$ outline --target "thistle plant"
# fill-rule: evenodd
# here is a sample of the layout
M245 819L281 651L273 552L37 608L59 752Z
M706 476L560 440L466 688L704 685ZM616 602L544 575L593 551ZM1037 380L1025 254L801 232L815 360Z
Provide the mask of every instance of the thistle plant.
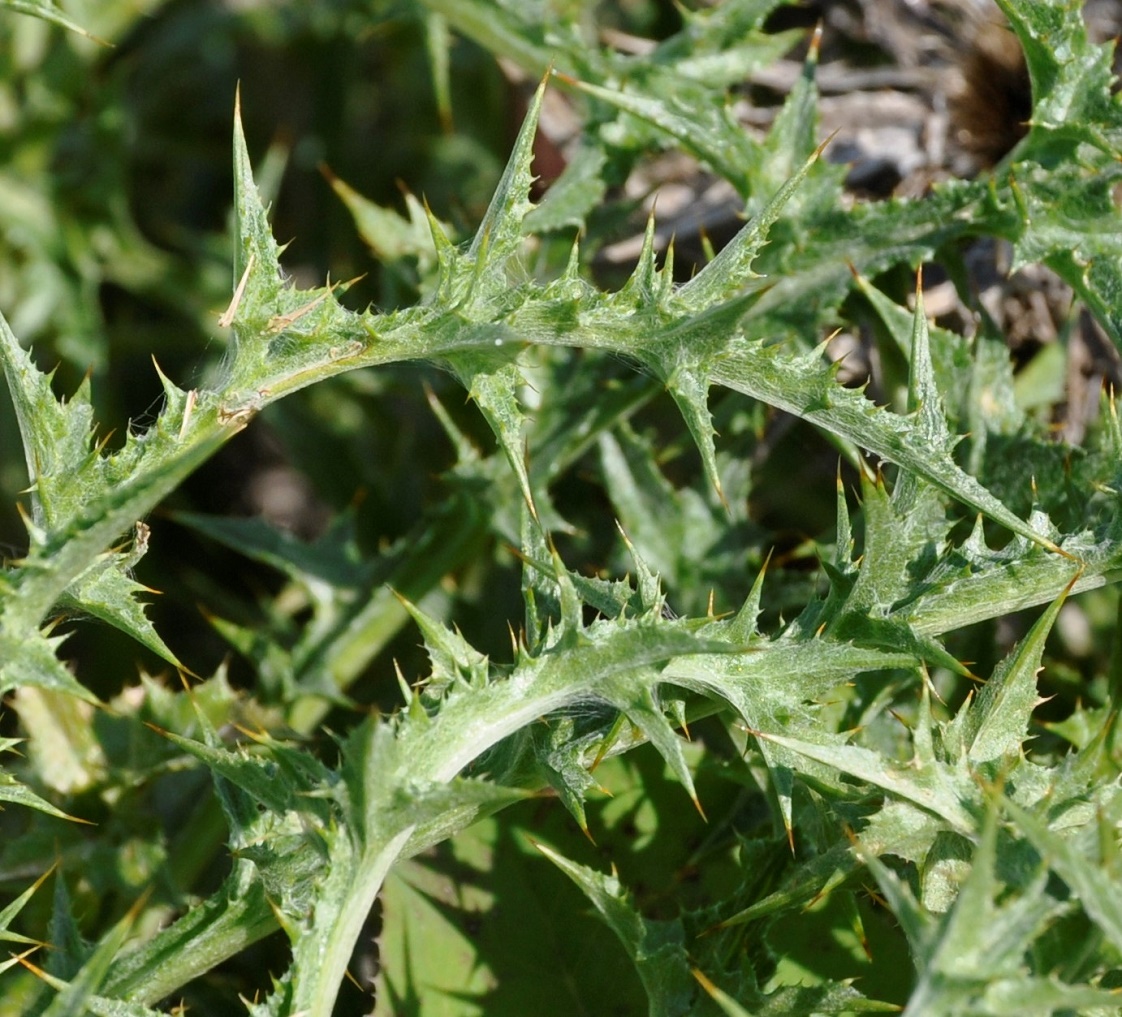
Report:
M961 267L961 250L972 238L1012 244L1016 264L1044 263L1070 285L1114 343L1122 342L1117 184L1122 114L1111 88L1110 48L1089 43L1079 10L1067 3L1001 0L1024 51L1033 86L1033 116L1025 139L996 171L976 180L941 184L930 196L844 207L840 171L817 136L816 42L801 77L763 140L750 138L727 110L727 89L750 70L777 58L793 42L762 23L774 4L732 1L687 16L679 33L641 59L589 48L574 19L551 20L537 5L426 0L418 14L436 44L456 30L539 74L552 67L536 91L489 207L469 240L459 244L418 200L406 220L338 185L362 230L408 273L417 302L393 311L351 310L343 283L305 289L293 283L256 182L236 106L232 297L218 320L230 332L222 361L207 384L184 388L158 368L162 407L151 424L111 448L96 427L89 380L63 399L7 324L0 323L0 354L24 450L26 549L0 571L0 688L23 723L26 760L8 751L0 795L28 818L25 836L84 820L50 758L70 760L83 786L112 801L175 771L206 774L214 786L191 847L161 845L146 870L150 893L81 919L66 887L66 850L46 915L40 878L0 911L0 934L13 945L0 968L21 1013L139 1016L173 1003L219 965L279 931L270 986L243 1009L256 1016L340 1014L362 1005L338 1001L357 946L381 899L380 968L374 1013L505 1013L501 980L473 984L470 938L422 921L430 880L469 869L472 846L499 859L504 816L551 810L545 833L519 848L555 865L590 905L635 973L628 1012L652 1015L1116 1013L1122 902L1115 877L1121 819L1115 730L1118 661L1111 656L1100 690L1047 726L1037 720L1048 637L1069 597L1111 585L1122 569L1122 521L1117 510L1122 425L1111 394L1081 449L1061 445L1015 402L1012 362L1000 338L982 328L970 340L929 323L920 285L909 310L876 283L893 270L935 261ZM344 513L310 544L258 521L179 512L177 519L207 539L239 550L284 576L271 616L257 625L214 615L213 626L254 665L258 688L235 694L223 673L197 677L150 620L142 562L153 538L147 520L203 464L261 413L301 389L409 362L436 364L464 389L494 440L487 454L435 394L431 405L456 453L448 497L420 521L414 539L372 552ZM630 279L603 289L590 276L580 240L555 271L542 253L585 223L610 184L653 149L680 147L734 186L745 201L740 233L685 282L658 256L652 223ZM814 576L767 561L769 534L751 532L743 444L754 407L784 412L827 435L840 460L837 488L813 494L830 500L834 533L817 541ZM659 799L653 768L676 784L676 815L650 833L669 842L675 823L709 831L682 864L702 881L711 865L722 879L699 895L628 886L626 857L590 858L573 835L616 836L590 822L612 781L633 780L637 810ZM440 581L475 558L509 547L522 592L505 659L476 646L440 605ZM168 665L168 680L144 678L102 703L66 661L69 618L115 626ZM567 565L561 552L572 533L562 502L576 463L594 461L627 572ZM827 337L858 303L907 370L879 406L863 388L844 387ZM548 88L581 96L589 112L580 147L564 173L536 205L531 199L535 131ZM355 710L354 684L408 625L419 631L429 662L427 674L398 674L401 704L389 714ZM643 408L669 396L697 456L696 486L672 484L644 430ZM1041 608L1021 636L989 661L963 663L953 641L967 627ZM792 938L849 936L856 946L829 972L797 967ZM459 986L439 987L432 956L470 944ZM903 994L872 964L874 951L909 957L914 972ZM215 851L227 866L213 887L195 890ZM513 968L534 955L523 941L504 944ZM439 851L461 845L459 870Z

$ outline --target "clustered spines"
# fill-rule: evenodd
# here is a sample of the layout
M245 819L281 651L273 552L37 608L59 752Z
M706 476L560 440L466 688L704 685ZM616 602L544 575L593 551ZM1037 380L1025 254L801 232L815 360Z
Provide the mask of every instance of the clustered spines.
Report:
M35 363L30 352L21 346L4 319L0 318L0 352L17 416L28 469L32 509L31 519L39 530L47 531L57 526L81 504L83 496L79 481L96 463L101 453L96 447L89 379L85 378L69 400L56 398L51 386L54 370L44 373Z
M236 292L250 293L275 291L284 285L284 277L280 265L280 255L283 249L275 240L268 219L268 211L263 202L255 181L241 120L240 88L235 97L233 132L234 202L235 221L234 226L235 243L233 269L233 284ZM232 310L237 310L236 301ZM244 277L249 285L242 282Z
M436 706L460 688L469 690L477 688L489 681L490 667L488 657L472 647L458 630L447 626L427 614L418 606L399 596L399 599L421 631L430 661L430 675L419 687L409 688L403 685L403 696L408 691L407 699L411 716Z
M56 398L51 387L51 375L40 371L4 322L0 322L0 351L15 403L31 479L31 515L25 515L31 547L22 567L27 578L26 598L19 604L26 626L38 625L55 605L92 614L126 632L176 666L180 663L153 628L137 596L152 591L131 579L131 571L147 546L147 528L138 521L193 459L208 452L205 441L178 446L197 398L178 389L159 372L166 400L158 418L143 431L128 434L121 448L107 453L104 439L97 443L88 376L69 399ZM120 547L105 547L131 529L137 538ZM15 624L15 614L9 613L9 624Z

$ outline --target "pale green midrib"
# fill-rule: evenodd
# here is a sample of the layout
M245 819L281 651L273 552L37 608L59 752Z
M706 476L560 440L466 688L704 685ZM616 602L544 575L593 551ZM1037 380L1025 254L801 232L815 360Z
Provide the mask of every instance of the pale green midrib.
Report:
M239 429L218 424L212 413L208 426L192 428L189 440L175 460L162 464L158 481L147 484L125 507L118 506L113 516L94 522L76 539L66 540L58 550L32 553L24 570L11 570L14 576L23 575L19 594L1 615L13 632L24 626L39 624L68 585L88 567L91 559L152 508ZM282 398L285 393L348 370L405 359L410 352L413 358L424 359L467 349L486 349L487 339L479 338L470 343L453 340L437 348L422 341L409 342L411 332L420 340L426 322L413 320L404 327L405 335L383 344L364 331L367 348L360 355L344 362L326 360L315 372L305 367L286 385L279 378L259 401L261 407ZM1055 596L1068 580L1055 578L1038 592L1021 590L1009 598L972 611L967 621L955 622L953 606L940 613L935 620L915 619L917 630L932 634L1005 612L1005 603L1021 606L1043 603ZM750 384L745 364L725 360L715 367L711 380L799 414L800 404L778 390L774 379L768 383L758 373ZM567 346L592 346L626 355L634 355L636 343L630 335L603 333L589 335L587 330L550 335L535 327L533 338L538 342ZM899 461L899 451L861 425L840 423L834 414L827 428L890 460ZM1111 581L1089 570L1080 580L1077 589L1089 589ZM946 490L943 478L928 471L925 478ZM217 404L222 398L222 393L206 393ZM841 399L853 399L853 393L838 393ZM917 464L908 462L903 465L914 470ZM814 413L803 416L815 423ZM1056 573L1055 565L1044 571ZM862 412L861 406L846 408Z
M567 667L555 654L520 682L499 681L459 697L433 719L427 729L416 727L404 754L421 769L419 773L386 775L400 785L406 776L444 782L452 779L470 762L502 738L551 711L588 698L601 675L635 667L634 663L603 661L600 671L584 670L580 681L570 682L562 672ZM206 934L205 966L201 966L198 954L188 951L168 953L165 943L175 939L174 925L124 959L117 978L111 978L106 988L115 993L124 992L133 1002L152 1003L171 992L191 978L275 930L277 922L267 901L262 897L240 902L239 922L228 930L229 948L226 952ZM382 830L381 844L388 845L401 835L401 829ZM221 927L230 920L226 908L218 911L214 921ZM142 958L148 953L159 970L148 971ZM429 845L416 839L408 847L418 851ZM377 844L368 849L374 858L382 856ZM183 921L192 922L190 914Z
M293 1002L298 1012L313 1017L330 1017L350 959L359 935L391 866L397 861L414 828L407 825L387 839L375 850L364 856L355 867L355 877L342 912L331 925L326 943L315 947L320 957L311 974L312 978L295 979L295 994Z
M238 878L232 874L219 892L186 911L184 915L136 950L121 955L115 962L102 989L102 994L146 1005L154 1004L194 978L204 974L218 964L276 931L280 926L259 882L240 894L231 884ZM229 892L226 898L215 900L222 892ZM182 945L181 938L188 936L189 945Z
M903 421L889 423L891 415L867 402L858 404L859 394L837 387L836 404L810 410L805 404L814 394L797 395L783 389L786 381L818 386L822 381L794 369L789 378L759 371L763 358L771 359L757 347L744 350L729 349L714 357L708 372L709 380L793 413L859 445L886 460L903 466L1017 533L1045 546L1048 540L1002 506L971 476L963 472L949 459L929 467L919 449L907 447L909 438ZM642 327L617 314L614 320L595 320L593 315L562 333L543 320L543 309L520 307L501 321L462 322L470 338L451 337L438 344L424 342L426 327L456 320L455 312L437 312L409 321L388 333L372 336L373 327L355 331L365 348L345 362L327 361L316 367L302 367L298 375L268 379L264 387L271 393L261 402L262 406L286 393L345 370L409 359L434 359L471 350L493 349L494 335L505 329L529 342L560 346L602 349L624 356L642 359L644 349L636 333ZM489 325L496 332L483 335Z
M72 528L64 526L61 546L32 552L24 569L9 570L19 585L19 595L6 603L0 618L12 634L40 624L69 584L88 567L91 560L174 489L183 479L239 430L239 426L218 423L213 407L229 405L229 395L212 391L203 395L212 408L205 423L200 410L183 446L154 470L139 474L138 494L115 507L112 515L91 522L74 538ZM488 339L479 334L476 323L467 323L474 334L466 341L453 335L438 345L424 340L427 326L448 313L422 311L397 317L390 336L376 337L357 315L352 320L365 349L344 361L329 359L262 383L265 394L256 398L255 409L276 401L290 392L348 370L408 359L431 359L469 349L487 349ZM1037 570L1049 580L1034 590L1024 583L1007 596L961 613L951 599L935 614L912 619L917 631L934 634L1014 609L1050 601L1066 584L1076 564L1057 557L1057 561ZM598 348L635 357L642 347L628 323L597 320L563 333L552 330L535 308L519 308L511 317L524 320L528 340L551 345ZM778 379L751 369L751 360L733 354L715 362L710 380L818 422L818 414L805 412L799 400L782 392ZM852 419L847 421L826 409L826 428L891 461L901 461L900 450L884 438L894 430L878 432L862 423L865 406L856 404L843 408ZM947 491L946 479L911 456L902 464ZM1094 588L1115 580L1093 566L1079 579L1077 590ZM973 477L956 470L958 478L984 493ZM1017 519L1019 533L1033 534L1026 524ZM839 390L839 400L853 400L855 394Z
M1079 563L1051 554L1048 559L1029 563L1020 567L1019 574L1014 575L1013 570L997 569L961 580L959 593L940 592L928 599L914 616L905 611L903 615L913 629L921 635L937 636L960 628L1052 602L1073 582L1070 593L1076 594L1122 582L1122 547L1106 566L1088 567L1078 579ZM1001 587L1001 597L987 595L986 587ZM973 594L966 603L965 592Z

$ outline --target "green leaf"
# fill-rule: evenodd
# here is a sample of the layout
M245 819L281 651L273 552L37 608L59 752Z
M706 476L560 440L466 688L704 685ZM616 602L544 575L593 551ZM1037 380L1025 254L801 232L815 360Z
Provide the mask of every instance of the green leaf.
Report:
M131 596L135 589L126 578L95 579L107 548L225 440L224 427L214 428L216 414L199 411L197 419L208 416L212 427L200 427L196 440L186 441L197 394L184 393L163 379L167 403L159 419L142 435L130 435L122 449L107 457L93 446L88 385L84 383L68 403L54 398L48 376L41 373L18 343L6 322L0 317L0 358L11 390L33 489L30 550L8 582L15 595L0 600L0 639L25 637L69 589L74 602L83 605L82 593L89 593L92 608L174 661L173 656L151 630ZM130 568L144 550L143 540L117 561L116 568ZM92 572L87 586L74 582Z
M1072 832L1066 837L1053 830L1037 816L1006 799L1001 804L1016 826L1036 848L1047 866L1051 867L1069 887L1089 917L1117 949L1122 948L1122 893L1118 888L1116 874L1106 871L1098 857L1097 831L1092 825Z
M93 1013L97 1017L162 1017L163 1012L135 1003L106 998L101 996L91 996L84 1001L84 1005L89 1013Z
M925 386L931 385L936 398L946 410L951 427L964 418L966 411L966 397L972 374L979 369L980 354L976 349L973 361L967 356L967 345L963 337L925 320L926 339L922 340L926 346L931 361L930 381L923 380ZM895 303L860 274L855 279L856 286L870 303L897 350L911 363L914 337L918 324L917 313ZM1004 352L994 366L1008 365L1008 357ZM919 378L924 378L928 368L922 368Z
M115 924L100 940L78 970L64 983L49 976L44 976L48 983L60 990L44 1012L44 1017L80 1017L92 1008L91 1001L103 984L118 954L128 937L139 910L139 904Z
M328 179L334 191L350 212L360 236L379 260L386 266L393 266L410 259L416 260L418 282L428 281L436 269L437 253L434 245L433 232L425 208L415 196L409 193L404 196L407 216L369 200L334 175L329 175ZM449 225L441 223L441 228L448 233Z
M529 233L540 234L569 227L583 227L590 212L603 201L607 186L604 175L608 160L603 148L598 145L584 143L568 161L559 178L553 182L540 203L527 214L524 227Z
M18 933L9 930L12 923L35 893L55 870L54 865L40 876L26 889L0 911L0 940L19 944L36 945L37 941Z
M159 592L131 578L132 569L148 549L149 530L146 524L138 522L135 527L135 534L131 548L110 550L91 568L77 578L67 589L59 601L61 608L91 615L121 630L178 669L187 670L156 631L146 612L146 605L137 599L138 594Z
M523 220L533 207L529 197L532 176L533 146L546 86L544 79L533 95L506 166L489 205L466 254L466 260L472 267L472 285L468 298L472 301L491 299L509 283L506 272L508 263L521 249L524 236Z
M54 24L106 45L103 41L98 39L78 24L67 17L56 3L51 0L0 0L0 6L17 13L33 16Z
M751 643L743 653L709 658L678 657L669 664L664 672L667 678L684 687L731 704L752 732L762 732L757 744L769 772L783 825L789 834L792 826L792 799L794 775L807 765L800 762L800 750L786 746L779 732L796 730L814 732L813 711L807 705L860 671L914 666L917 658L906 652L867 649L827 639L804 641L781 638ZM716 635L729 625L737 632L736 618L726 622L713 623L709 629Z
M765 734L766 740L818 762L839 772L853 776L932 813L959 832L969 835L975 831L975 820L967 806L974 796L968 779L949 772L943 765L930 766L925 769L894 764L878 753L856 745L818 744L775 734Z
M376 1016L412 1010L423 1017L448 1017L485 1013L490 1017L517 1017L529 1013L550 1017L620 1007L624 1013L645 1013L641 986L609 931L581 910L580 899L566 879L530 846L521 826L558 828L560 809L543 816L544 802L535 802L468 828L446 845L394 866L381 897L380 969L376 991Z
M681 923L676 921L653 921L645 918L637 911L615 876L605 876L564 857L540 842L536 847L581 889L595 907L601 918L617 937L635 966L646 992L651 1017L669 1017L687 1013L695 992L690 975L690 967Z
M820 154L820 149L814 151L777 189L767 202L722 250L713 260L679 290L680 299L697 309L715 306L742 290L746 282L754 277L752 266L767 240L771 228L779 218L784 207L797 192Z
M969 759L976 763L997 760L1016 760L1021 757L1032 713L1041 702L1036 683L1047 638L1065 600L1066 590L1042 615L1010 655L1002 661L978 695L975 703L969 704L964 733Z
M597 689L598 693L632 722L653 745L666 762L671 771L687 792L698 810L702 811L691 774L683 752L681 740L649 687L634 688L634 682L628 681L627 676L618 676L602 682Z
M1055 977L1037 978L1024 976L1010 979L996 979L986 987L983 1000L984 1012L999 1017L1028 1017L1032 1015L1046 1017L1065 1012L1092 1014L1097 1010L1105 1014L1111 1013L1119 1005L1120 993L1118 989L1100 988L1092 986L1067 984Z
M103 991L115 998L127 998L138 1004L155 1004L192 979L211 970L220 959L230 956L278 929L278 919L264 893L261 881L255 877L253 862L235 860L232 871L219 889L142 945L118 957L105 980Z
M1033 110L1029 136L1023 141L1018 153L1023 159L1051 160L1062 154L1073 155L1077 143L1090 143L1108 153L1115 151L1118 130L1122 123L1117 99L1112 92L1114 77L1111 65L1113 47L1109 45L1090 45L1081 9L1072 3L1056 2L1040 4L1014 0L998 0L998 5L1006 15L1023 48L1033 90Z
M991 798L976 850L965 879L951 909L941 918L923 910L899 877L878 860L865 852L861 854L908 936L919 977L905 1013L915 1015L968 1012L1005 1013L1004 1009L989 1010L981 1004L999 1000L1003 990L1032 981L1024 975L1024 960L1031 943L1063 911L1063 905L1046 892L1046 876L1040 871L1026 874L1017 892L1008 892L999 877L998 826L994 802Z
M11 638L0 629L0 694L6 694L16 689L27 686L53 691L65 692L87 702L95 704L99 701L80 684L58 658L56 652L64 637L48 636L38 632Z

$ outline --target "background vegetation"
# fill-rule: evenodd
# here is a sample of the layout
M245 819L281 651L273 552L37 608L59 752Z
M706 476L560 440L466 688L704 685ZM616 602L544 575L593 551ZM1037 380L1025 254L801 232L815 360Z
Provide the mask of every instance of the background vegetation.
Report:
M821 13L750 0L708 5L460 0L242 3L67 4L76 32L51 4L0 3L0 297L7 390L0 395L0 574L1 816L0 1009L15 1014L468 1014L1115 1014L1121 975L1116 719L1119 423L1109 396L1071 431L1086 378L1062 374L1085 328L1107 348L1122 338L1116 185L1122 128L1107 46L1094 43L1073 4L1004 2L1031 82L1029 128L994 167L890 199L854 201L845 165L821 158L816 61L835 41L808 28ZM1066 286L1055 341L1013 350L981 292L979 254L996 250ZM673 253L656 222L622 259L668 166L687 189L722 180L746 215L684 230ZM802 66L757 130L741 123L744 101L767 102L754 79L785 57ZM916 275L955 293L955 311L929 325Z

